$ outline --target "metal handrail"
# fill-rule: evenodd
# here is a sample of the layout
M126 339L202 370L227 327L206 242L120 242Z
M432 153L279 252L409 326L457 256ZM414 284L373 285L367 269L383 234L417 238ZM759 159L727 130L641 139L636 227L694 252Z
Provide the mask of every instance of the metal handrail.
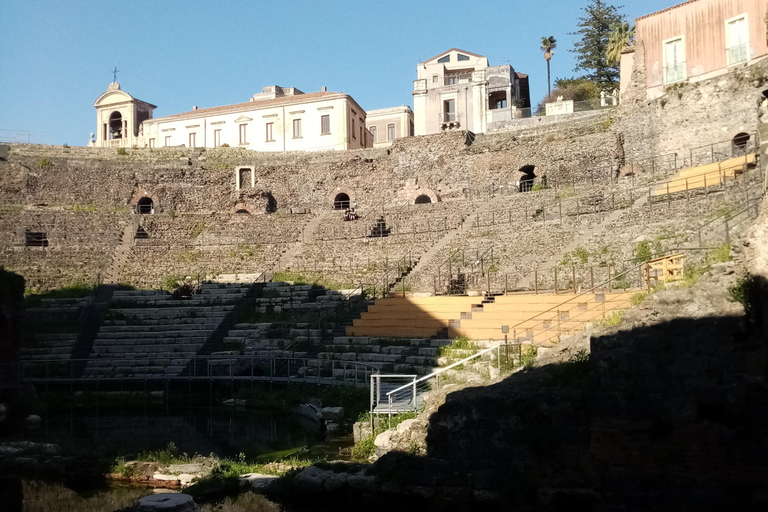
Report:
M465 364L470 361L494 350L498 353L500 350L501 344L497 344L497 345L481 351L460 361L443 368L428 375L424 376L385 394L389 397L393 394L403 390L417 385L422 382L438 376L460 365Z

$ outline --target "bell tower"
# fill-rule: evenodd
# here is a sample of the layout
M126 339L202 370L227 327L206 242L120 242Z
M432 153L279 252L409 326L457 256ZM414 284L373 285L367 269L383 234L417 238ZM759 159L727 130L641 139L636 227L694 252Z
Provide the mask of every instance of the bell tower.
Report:
M140 100L121 90L119 82L114 81L109 86L107 91L100 95L94 103L97 113L96 147L131 147L135 145L145 145L141 139L141 124L144 120L151 119L156 106Z

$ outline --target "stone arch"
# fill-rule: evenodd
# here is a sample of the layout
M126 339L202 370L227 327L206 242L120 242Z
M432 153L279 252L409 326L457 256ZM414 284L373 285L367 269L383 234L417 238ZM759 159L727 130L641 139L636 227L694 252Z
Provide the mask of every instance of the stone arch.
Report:
M265 214L271 214L277 212L278 204L271 192L266 192L261 195L265 200Z
M415 205L416 204L426 204L435 203L439 202L439 197L436 193L429 189L418 189L412 194L410 203Z
M113 111L109 117L108 127L109 133L108 132L109 139L121 139L123 136L123 121L122 114L118 111Z
M250 204L248 204L240 202L240 203L235 204L231 211L232 213L237 214L241 214L243 213L248 214L252 214L252 210L253 210Z
M144 196L137 201L136 206L136 212L139 214L155 214L155 206L154 202L152 198L148 196Z
M339 192L334 196L333 203L333 210L344 210L350 207L352 203L350 195L345 192Z
M534 172L535 166L529 164L521 167L518 172L518 176L516 181L516 185L519 192L529 192L533 189L534 180L536 176Z
M747 148L749 144L751 136L745 132L739 132L733 137L731 142L732 148L733 153L743 153Z

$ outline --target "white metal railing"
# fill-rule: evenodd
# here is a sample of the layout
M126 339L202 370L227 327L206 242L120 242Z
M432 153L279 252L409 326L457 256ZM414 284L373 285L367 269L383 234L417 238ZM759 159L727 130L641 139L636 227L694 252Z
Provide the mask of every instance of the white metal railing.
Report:
M440 376L463 365L467 365L480 358L487 355L491 356L489 367L489 377L494 378L493 374L500 375L501 371L501 344L496 345L481 351L423 377L411 381L390 391L385 392L386 402L382 405L381 401L374 404L374 393L371 394L371 413L388 414L389 415L412 411L418 412L422 408L424 400L424 394L432 389L432 381L439 390ZM494 370L494 351L496 367Z
M726 49L727 62L728 66L748 61L748 43L742 43L731 47Z

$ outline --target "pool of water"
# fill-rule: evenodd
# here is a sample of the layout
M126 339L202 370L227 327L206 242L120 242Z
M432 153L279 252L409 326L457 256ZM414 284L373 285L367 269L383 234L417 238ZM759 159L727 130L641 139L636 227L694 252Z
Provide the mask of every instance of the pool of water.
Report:
M207 455L213 453L220 457L235 457L242 452L249 457L287 451L317 444L321 439L318 425L304 417L290 412L271 412L223 406L187 406L174 407L165 406L128 409L102 407L74 408L63 411L50 410L41 414L41 422L38 428L30 430L20 424L5 431L0 441L19 440L58 444L66 451L94 451L119 455L129 455L166 448L172 442L182 453Z

